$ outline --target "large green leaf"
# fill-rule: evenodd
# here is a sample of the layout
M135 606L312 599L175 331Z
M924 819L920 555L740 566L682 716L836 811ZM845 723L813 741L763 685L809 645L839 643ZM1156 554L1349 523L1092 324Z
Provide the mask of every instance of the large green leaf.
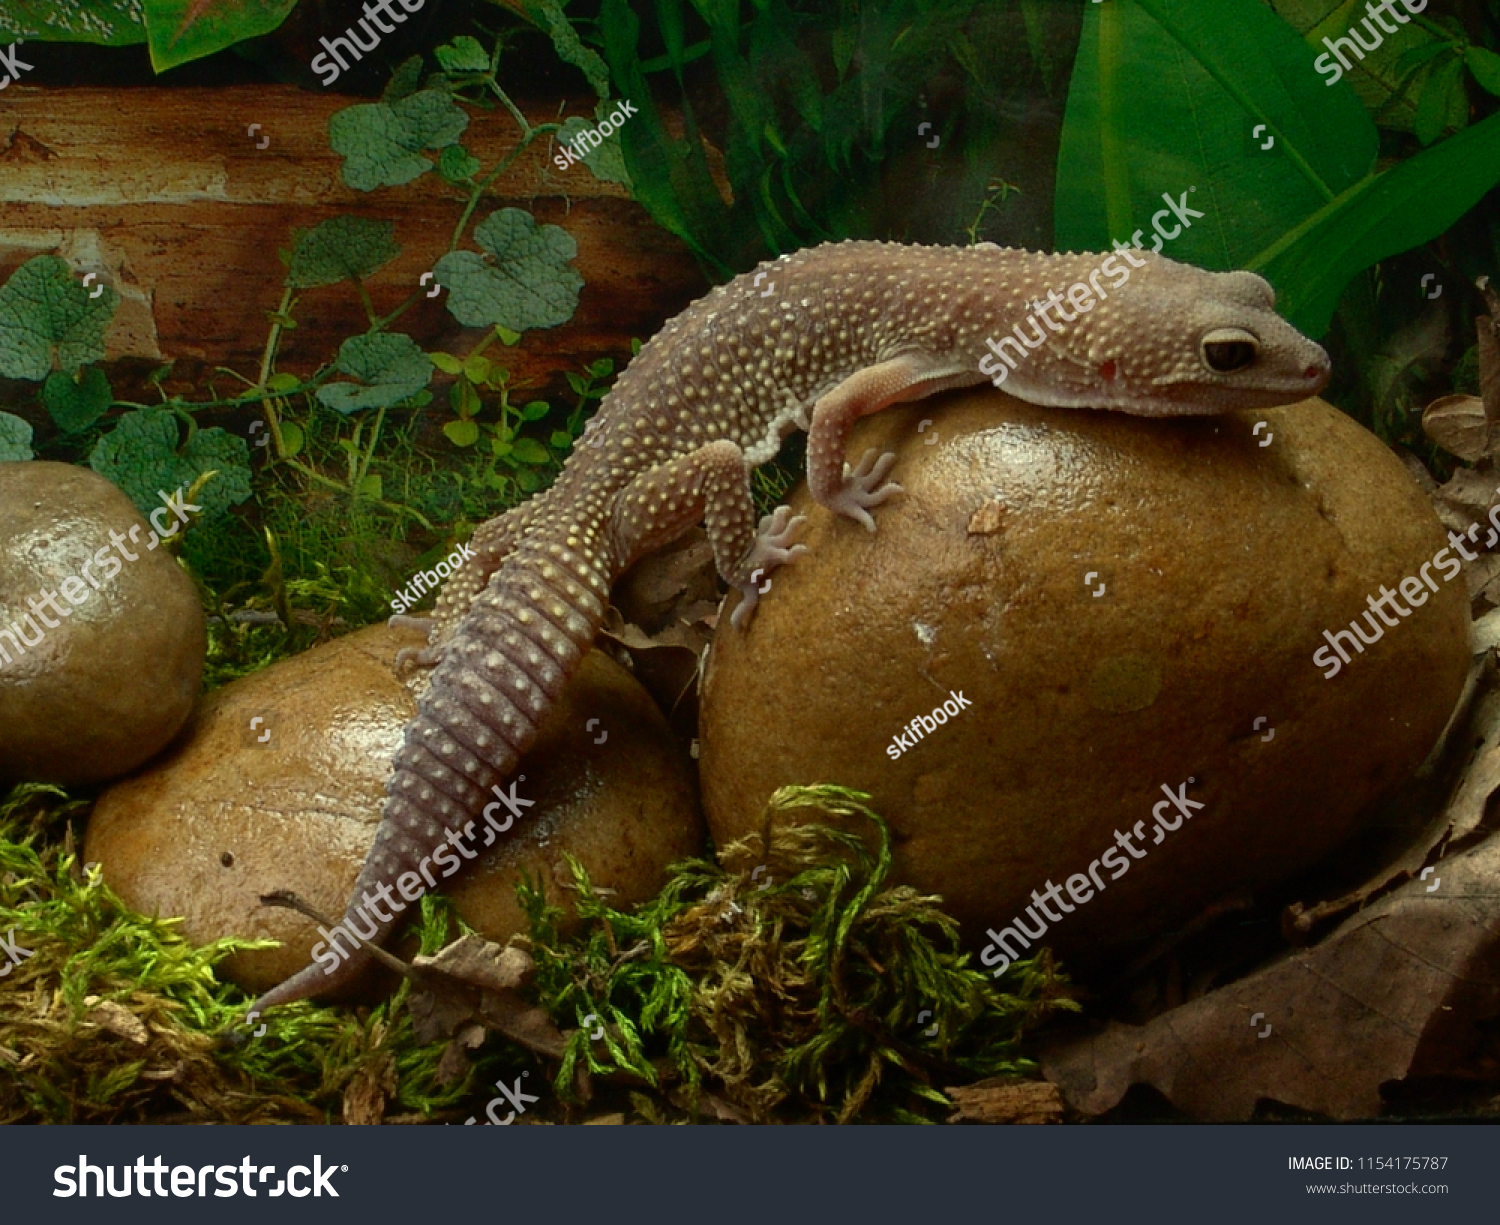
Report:
M1383 173L1369 176L1308 218L1276 244L1245 263L1283 289L1277 307L1301 329L1319 336L1326 328L1345 286L1356 273L1381 259L1410 249L1444 233L1500 179L1500 115L1494 115Z
M1302 38L1256 0L1114 0L1106 6L1090 6L1073 74L1061 143L1057 181L1055 245L1060 249L1100 250L1143 229L1147 247L1152 244L1151 216L1162 209L1164 192L1176 198L1196 185L1192 206L1205 213L1165 249L1170 257L1217 270L1237 267L1368 173L1378 147L1375 128L1349 88L1328 85L1312 68L1312 56ZM1260 149L1267 135L1275 138L1271 150Z
M134 45L146 41L147 35L143 11L139 0L89 0L88 4L74 0L6 0L0 7L0 42L27 39L50 42L81 42L112 46Z
M153 68L159 73L180 64L207 56L240 42L269 33L278 28L298 0L140 0L145 9L148 38Z
M1161 209L1163 194L1175 197L1196 185L1190 204L1206 214L1162 248L1173 258L1215 269L1242 267L1260 270L1278 287L1281 311L1296 325L1315 337L1325 332L1344 287L1359 270L1439 235L1500 179L1500 117L1493 117L1378 175L1374 173L1376 130L1346 82L1330 84L1311 66L1316 52L1257 0L1216 0L1211 9L1192 0L1118 0L1089 12L1072 83L1059 158L1055 240L1059 249L1101 249L1140 230L1151 246L1151 215ZM1251 138L1254 124L1264 124L1275 145L1265 151ZM1133 90L1130 83L1150 76L1152 91Z

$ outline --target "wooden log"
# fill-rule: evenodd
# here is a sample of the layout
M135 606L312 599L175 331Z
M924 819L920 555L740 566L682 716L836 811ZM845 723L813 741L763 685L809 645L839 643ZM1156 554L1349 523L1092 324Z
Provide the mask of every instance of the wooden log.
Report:
M290 248L294 232L343 213L394 221L403 253L366 282L376 310L386 314L410 294L444 251L465 201L432 172L405 186L364 193L345 186L326 132L330 115L361 100L279 86L167 89L50 89L14 85L0 95L0 281L35 253L58 252L80 271L99 273L123 298L107 342L110 357L175 363L167 390L185 393L221 365L254 379L286 271L276 252ZM492 187L470 224L505 206L525 207L542 223L559 224L578 240L577 266L586 282L574 320L558 328L530 332L503 357L517 382L560 386L560 373L605 354L624 359L632 336L644 339L707 287L687 248L656 226L619 185L600 182L583 165L557 170L550 142L538 141ZM356 291L346 283L303 292L297 313L299 327L283 336L279 368L304 375L333 358L341 341L368 328ZM428 348L465 352L481 332L462 329L438 300L422 301L394 325ZM463 142L488 171L516 145L516 125L503 111L473 114ZM559 107L523 106L532 124L564 117Z

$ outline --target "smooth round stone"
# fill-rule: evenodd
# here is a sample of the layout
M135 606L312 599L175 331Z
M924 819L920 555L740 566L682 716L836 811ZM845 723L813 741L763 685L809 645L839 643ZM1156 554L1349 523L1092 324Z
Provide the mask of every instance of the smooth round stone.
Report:
M206 645L206 621L194 584L164 547L148 547L156 535L120 488L87 468L52 462L0 462L0 782L41 781L70 785L102 781L127 773L162 750L186 721L198 693ZM162 522L178 523L170 512Z
M1447 583L1328 680L1314 657L1326 640L1448 544L1429 504L1397 459L1372 435L1322 401L1215 417L1148 420L1103 411L1047 410L986 389L881 412L859 423L846 453L897 450L900 493L874 510L876 533L815 506L803 486L792 499L812 552L777 570L746 634L722 625L706 672L699 769L710 830L719 845L756 827L768 797L783 784L834 783L866 791L894 829L898 879L942 896L975 945L1071 878L1086 901L1047 902L1056 919L1041 941L1082 962L1174 928L1232 890L1280 883L1331 853L1360 828L1362 814L1420 765L1455 705L1468 665L1468 603L1463 579ZM966 705L918 739L905 729L954 695ZM1203 807L1171 805L1162 788ZM1116 831L1144 852L1132 858Z
M253 992L262 992L309 964L316 926L293 911L260 906L259 895L289 889L333 920L341 917L379 821L392 760L416 701L392 669L397 649L424 643L421 634L380 625L358 631L230 684L207 698L179 747L139 776L116 785L99 800L86 832L85 859L101 863L105 879L131 906L149 913L183 916L183 934L200 943L227 935L281 940L281 949L237 954L223 963L225 975ZM543 883L549 902L568 907L574 892L564 853L578 858L616 906L653 897L664 882L666 865L704 850L690 763L671 737L661 713L624 669L597 651L586 658L519 769L516 795L534 801L509 833L440 889L452 897L466 923L501 944L527 927L514 892L523 870ZM410 955L415 944L408 938L395 946ZM381 984L377 976L365 982L367 996Z

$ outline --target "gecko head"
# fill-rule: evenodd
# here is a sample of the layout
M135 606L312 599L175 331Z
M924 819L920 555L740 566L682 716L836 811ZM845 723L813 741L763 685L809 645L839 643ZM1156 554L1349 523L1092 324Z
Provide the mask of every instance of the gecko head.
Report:
M1110 299L1099 302L1090 314L1082 314L1067 335L1057 337L1069 403L1151 416L1206 414L1295 403L1317 394L1327 383L1331 366L1324 350L1275 313L1275 290L1261 277L1249 272L1212 273L1157 256L1144 255L1144 262Z

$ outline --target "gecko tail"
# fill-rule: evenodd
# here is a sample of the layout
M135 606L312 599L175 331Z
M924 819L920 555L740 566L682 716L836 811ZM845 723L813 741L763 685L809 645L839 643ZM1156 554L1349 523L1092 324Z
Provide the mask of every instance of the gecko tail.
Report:
M315 961L258 998L251 1006L249 1015L253 1018L277 1006L315 997L352 986L364 973L374 959L362 946L331 971Z
M507 830L530 802L497 785L514 770L586 654L607 606L609 579L597 556L576 554L559 540L543 537L520 547L477 598L447 646L393 762L382 819L339 926L319 931L324 943L313 947L315 962L256 1000L255 1011L352 986L374 959L347 931L378 945L403 921L414 894L438 887Z

